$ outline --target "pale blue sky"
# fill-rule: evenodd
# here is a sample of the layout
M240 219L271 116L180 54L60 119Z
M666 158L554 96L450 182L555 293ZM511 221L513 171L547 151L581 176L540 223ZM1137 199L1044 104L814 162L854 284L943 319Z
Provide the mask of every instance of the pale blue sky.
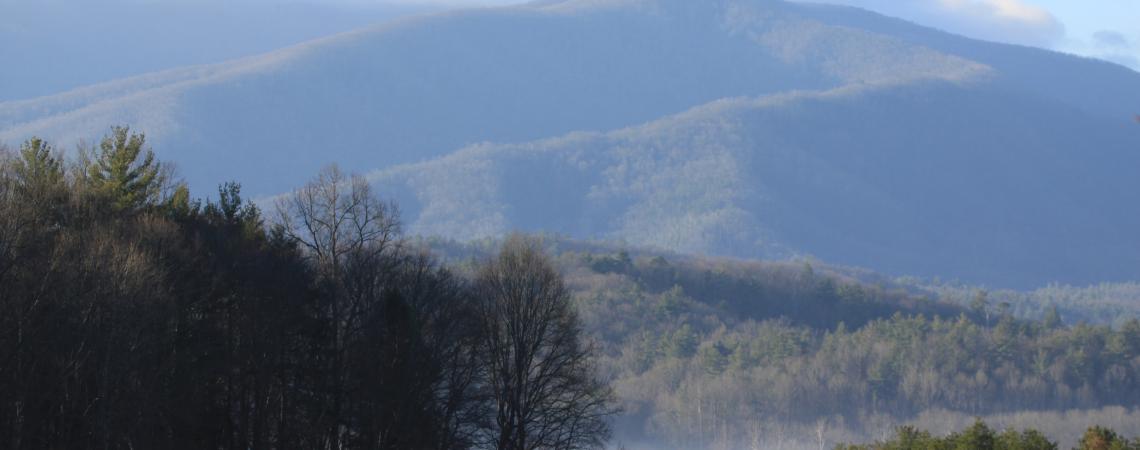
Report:
M1106 59L1140 69L1140 0L811 0L816 1L853 5L964 35L983 39L1041 47Z
M1140 60L1140 0L1039 0L1041 6L1053 12L1065 25L1068 31L1065 40L1058 44L1058 48L1078 53L1103 53L1108 49ZM1103 33L1107 31L1120 33L1126 40L1122 43L1114 42L1114 38ZM1140 68L1140 61L1130 61L1133 68ZM1125 44L1120 48L1112 49L1113 44ZM1107 40L1111 42L1097 42Z
M1089 34L1107 28L1134 32L1140 32L1140 1L1134 0L1037 0L1036 3L1054 13L1070 28L1075 32Z

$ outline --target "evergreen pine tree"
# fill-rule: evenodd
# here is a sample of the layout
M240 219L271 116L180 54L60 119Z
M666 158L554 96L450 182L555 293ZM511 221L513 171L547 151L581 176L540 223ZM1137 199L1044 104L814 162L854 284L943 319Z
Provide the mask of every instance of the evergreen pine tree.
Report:
M52 146L42 139L33 137L22 145L19 158L14 162L13 169L20 186L26 191L43 188L56 185L63 180L62 163L56 155Z
M106 196L116 211L136 210L157 202L163 181L162 165L156 161L153 151L145 146L145 135L140 133L131 133L128 126L112 127L111 133L104 137L94 155L85 155L85 175L90 187L100 194Z

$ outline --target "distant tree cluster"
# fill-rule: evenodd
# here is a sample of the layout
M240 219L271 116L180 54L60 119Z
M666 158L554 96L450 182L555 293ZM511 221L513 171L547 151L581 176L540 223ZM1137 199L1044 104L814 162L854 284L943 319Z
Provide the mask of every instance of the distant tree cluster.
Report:
M1058 450L1058 445L1048 439L1039 431L1032 429L1021 431L1010 429L1001 432L997 432L978 419L974 424L965 430L942 437L936 437L927 432L908 426L898 428L896 434L892 439L867 445L839 445L835 450L1035 450ZM1140 449L1140 438L1130 440L1119 435L1115 431L1097 426L1089 428L1080 439L1076 450L1133 450Z
M1106 283L1082 287L1053 284L1026 292L1006 290L987 290L977 286L961 285L904 278L901 282L929 292L943 300L966 306L973 306L980 294L986 302L981 306L989 310L992 315L999 315L1003 308L1018 318L1035 320L1052 317L1070 324L1086 323L1119 326L1140 315L1140 303L1134 300L1140 297L1140 283L1134 282Z
M0 152L0 447L16 449L62 448L172 448L567 449L600 447L609 435L608 416L614 412L612 392L596 373L592 346L586 341L564 282L534 241L516 236L480 264L472 278L458 275L403 239L396 206L380 201L363 180L331 169L279 202L272 220L240 196L238 184L222 185L215 200L197 201L148 148L143 135L116 127L96 146L69 162L42 139L30 139L16 152Z
M615 374L627 410L637 412L628 432L670 448L744 447L759 440L773 445L795 432L827 435L833 430L870 430L904 423L930 410L977 416L1036 411L1092 410L1114 404L1132 408L1140 399L1140 321L1131 318L1117 327L1082 324L1066 326L1054 316L1032 321L1016 319L1011 311L979 295L980 308L959 307L921 298L883 285L863 282L827 268L804 264L743 262L567 249L558 256L577 295L581 313L590 331L604 343L604 365Z

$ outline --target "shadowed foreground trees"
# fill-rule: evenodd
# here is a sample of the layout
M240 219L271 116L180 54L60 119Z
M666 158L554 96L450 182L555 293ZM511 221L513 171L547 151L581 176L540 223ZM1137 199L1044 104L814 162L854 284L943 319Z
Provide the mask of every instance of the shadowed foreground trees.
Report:
M495 411L492 437L500 450L524 450L550 448L590 448L600 446L608 436L606 417L612 414L612 394L607 386L595 377L591 363L592 349L581 338L581 327L571 302L571 296L560 275L534 241L515 234L507 240L498 256L481 267L476 278L475 291L479 300L477 309L481 328L481 346L487 357L488 381Z
M465 278L456 275L429 256L402 244L395 208L378 200L364 182L331 169L281 203L275 224L267 225L258 208L242 199L238 184L222 185L215 200L191 201L187 187L172 183L139 135L116 127L94 155L70 166L43 140L28 141L18 154L0 153L0 448L172 448L453 449L494 447L496 398L491 394L491 364L479 312L493 299L482 299ZM559 309L556 348L572 348L574 360L559 360L559 377L539 390L560 402L605 388L594 377L569 309ZM589 410L573 410L590 414L580 421L546 423L533 435L575 436L573 441L541 441L541 448L579 448L601 444L606 432L605 418Z

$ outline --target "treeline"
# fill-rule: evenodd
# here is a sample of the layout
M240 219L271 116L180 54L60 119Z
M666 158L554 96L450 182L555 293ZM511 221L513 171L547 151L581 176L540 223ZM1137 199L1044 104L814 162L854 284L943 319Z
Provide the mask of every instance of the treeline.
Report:
M1082 324L1067 326L1054 315L1031 321L1014 318L1012 311L980 296L967 308L917 296L915 292L863 282L839 270L794 263L762 263L624 252L616 249L554 241L551 249L574 291L586 328L602 342L604 369L616 375L615 387L626 406L619 437L626 442L650 442L656 448L732 448L774 446L793 440L815 442L817 432L831 443L861 431L870 436L931 412L984 416L1036 411L1097 410L1114 404L1130 408L1140 402L1140 320L1131 319L1118 327ZM454 244L435 243L444 254L473 255L478 244L454 249Z
M967 307L971 305L979 295L983 295L992 309L1007 308L1015 317L1029 319L1040 319L1055 313L1067 323L1074 324L1082 322L1119 326L1140 315L1140 303L1135 300L1140 297L1140 282L1108 283L1083 287L1053 284L1030 291L988 290L982 287L908 278L901 278L899 282L928 292L941 299Z
M215 200L199 201L153 156L142 135L117 127L95 147L82 150L79 159L68 161L39 138L25 142L18 152L0 152L0 447L16 449L61 448L289 448L462 449L594 448L605 443L614 406L611 390L596 373L593 347L580 335L581 325L561 276L533 239L513 237L461 276L405 242L395 206L380 201L362 179L328 169L306 186L280 200L271 219L241 197L238 184L222 185Z
M978 420L967 429L942 437L936 437L927 432L909 426L899 427L894 437L888 440L867 445L839 445L835 450L1025 450L1057 450L1060 446L1035 429L1028 429L1020 432L1013 429L997 432L982 421ZM1140 438L1128 439L1107 428L1092 426L1082 435L1075 450L1140 450Z
M919 418L1016 415L1025 412L1096 410L1088 424L1137 417L1129 408L1140 400L1140 321L1123 317L1113 325L1065 324L1053 308L1029 321L1000 297L977 294L945 301L914 289L819 264L752 262L624 251L570 240L515 238L466 244L404 239L396 206L379 200L364 180L331 169L278 201L268 215L242 198L238 184L223 185L214 199L197 200L147 148L143 136L120 127L70 162L38 138L0 157L0 448L590 448L604 444L619 397L624 411L615 421L620 441L662 448L767 448L794 441L829 446L859 433L886 442L878 433Z

